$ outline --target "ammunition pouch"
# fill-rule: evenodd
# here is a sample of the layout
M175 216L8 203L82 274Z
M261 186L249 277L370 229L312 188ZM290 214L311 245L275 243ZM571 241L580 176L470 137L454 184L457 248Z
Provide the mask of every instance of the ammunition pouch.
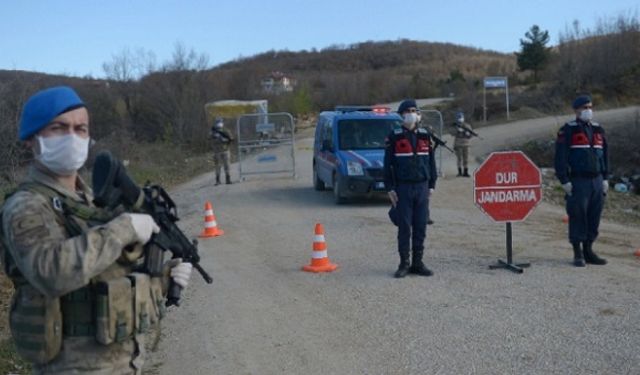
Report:
M123 277L103 282L96 283L96 340L102 344L107 345L117 342L122 342L130 338L134 331L133 316L133 306L132 302L133 294L130 278Z
M146 273L132 273L124 277L97 283L95 288L96 304L95 338L100 343L106 345L127 340L135 334L145 333L165 316L166 308L164 304L165 300L161 286L161 280L157 278L152 278Z
M160 319L164 317L165 313L164 297L161 288L158 287L160 279L156 278L151 278L148 274L140 273L133 273L127 276L131 281L133 287L134 321L135 333L145 333L152 327L158 323Z
M11 304L10 315L10 328L15 344L17 352L27 361L37 364L44 364L55 358L62 348L63 328L62 312L59 298L47 298L34 288L27 284L17 288Z

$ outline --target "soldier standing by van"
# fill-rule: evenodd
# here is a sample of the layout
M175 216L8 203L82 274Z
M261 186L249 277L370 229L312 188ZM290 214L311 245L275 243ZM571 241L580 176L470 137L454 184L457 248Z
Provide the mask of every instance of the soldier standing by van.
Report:
M423 262L424 245L429 208L428 202L431 194L435 188L437 173L433 151L433 144L427 129L416 127L419 120L419 112L415 100L410 99L402 101L397 111L403 118L403 126L394 129L386 139L384 162L384 174L385 186L392 204L396 212L396 222L398 226L398 250L400 257L400 264L394 276L398 278L403 278L409 273L425 276L432 276L432 271L427 268ZM411 264L409 260L410 249L412 254Z
M455 129L453 132L454 140L454 150L456 155L458 172L457 177L470 177L468 170L468 163L470 144L470 139L473 137L471 125L465 122L464 114L461 112L457 112L455 121L453 125Z
M4 269L13 282L15 290L10 313L10 326L17 352L31 363L35 374L140 374L143 361L145 324L157 322L164 313L160 308L164 303L164 285L168 279L132 272L142 253L141 248L159 228L148 214L123 213L110 220L98 221L97 210L92 202L92 192L77 174L86 161L89 147L89 114L82 100L72 88L61 86L39 91L25 103L20 123L19 137L33 152L35 157L26 179L6 201L2 209L2 243L0 255ZM167 271L176 283L184 287L188 284L192 265L178 260L167 263Z
M230 173L229 171L230 167L230 153L229 148L234 139L229 132L225 129L223 120L219 117L216 121L210 132L210 137L213 141L214 162L215 166L216 180L215 186L220 185L221 168L224 166L224 170L226 175L226 184L231 184Z
M604 259L599 257L592 249L592 245L598 235L599 224L606 194L609 187L607 179L608 169L608 147L603 128L597 123L592 121L593 115L591 97L587 95L581 95L575 99L572 106L576 115L576 119L565 124L558 133L556 142L555 165L556 175L565 191L566 209L569 219L569 241L572 245L574 253L574 259L573 264L577 267L584 267L585 263L597 265L603 265L608 262Z

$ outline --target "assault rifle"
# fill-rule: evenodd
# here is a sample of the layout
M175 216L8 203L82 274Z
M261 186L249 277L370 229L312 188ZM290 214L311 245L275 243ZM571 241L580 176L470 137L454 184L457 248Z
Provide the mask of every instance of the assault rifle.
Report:
M435 133L431 127L427 126L423 126L423 129L425 129L430 137L431 137L436 145L437 146L441 146L453 153L455 151L446 145L446 141L443 141L442 139L435 135Z
M221 138L223 142L228 143L232 141L232 139L225 133L215 128L215 126L211 128L212 135L217 138Z
M457 122L453 123L456 127L457 128L467 132L473 136L477 137L482 140L483 140L483 138L473 130L465 126L463 125L465 124L460 124Z
M199 264L200 259L197 247L197 240L190 241L175 223L179 220L176 205L168 194L161 186L146 184L141 190L128 175L122 163L113 157L107 150L96 156L93 170L92 181L95 194L94 201L95 205L112 211L123 210L127 212L136 212L149 214L160 227L160 232L153 235L144 248L145 256L144 271L153 276L162 276L164 261L164 252L168 251L172 253L172 258L181 258L183 262L190 262L209 285L213 280L205 270ZM178 305L182 288L171 279L167 298L166 306Z

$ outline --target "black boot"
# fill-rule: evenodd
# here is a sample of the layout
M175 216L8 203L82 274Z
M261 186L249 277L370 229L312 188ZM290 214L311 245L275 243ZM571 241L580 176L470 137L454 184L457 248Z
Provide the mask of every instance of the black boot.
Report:
M220 183L220 176L216 176L216 179L215 186L220 185L221 181Z
M394 277L397 278L403 278L408 274L410 266L409 262L409 258L408 254L400 254L401 260L397 271L395 272Z
M461 177L463 175L462 172L462 167L461 169L459 166L458 171L457 177Z
M226 184L232 184L231 180L229 175L226 175Z
M586 262L586 263L590 264L599 265L603 265L607 264L607 263L606 259L598 257L592 249L592 242L583 242L583 246L584 258Z
M585 267L585 261L583 255L583 253L580 247L580 243L579 242L575 242L573 243L572 243L574 254L574 256L573 265L577 267Z
M464 168L463 176L466 177L470 177L470 175L468 173L468 168Z
M416 274L422 276L430 276L434 273L426 267L422 261L423 251L413 251L413 255L412 264L409 270L410 273Z

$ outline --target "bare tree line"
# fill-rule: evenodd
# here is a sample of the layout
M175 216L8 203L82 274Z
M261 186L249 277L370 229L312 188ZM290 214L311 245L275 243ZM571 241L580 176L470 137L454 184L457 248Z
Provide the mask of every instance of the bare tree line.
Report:
M558 81L557 90L572 93L583 91L592 91L598 95L607 95L619 100L637 98L640 93L640 24L637 14L623 15L610 19L601 19L593 30L581 28L577 20L560 35L560 41L552 64L547 71L549 79Z

